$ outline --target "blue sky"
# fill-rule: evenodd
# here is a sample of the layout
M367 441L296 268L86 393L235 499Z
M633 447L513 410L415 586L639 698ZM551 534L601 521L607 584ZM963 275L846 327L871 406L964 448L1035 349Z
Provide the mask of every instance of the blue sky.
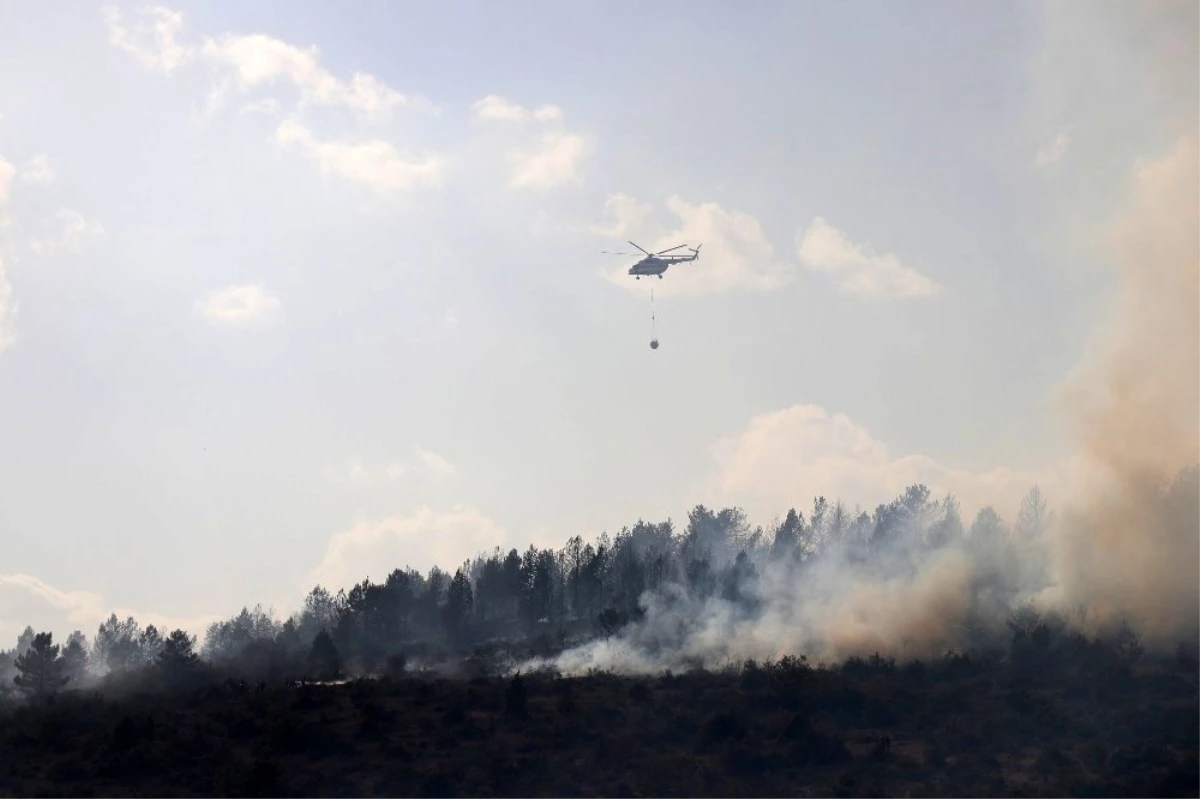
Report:
M1047 404L1104 320L1113 287L1094 234L1124 197L1137 159L1163 157L1180 135L1195 135L1195 9L1184 5L865 3L356 3L215 3L160 7L4 3L0 57L0 637L33 622L88 631L112 608L191 626L258 600L288 610L317 578L336 586L404 564L453 566L482 548L553 544L645 518L682 518L693 504L742 504L760 524L823 493L871 508L917 479L958 495L969 512L990 501L1008 516L1033 481L1049 486L1072 448ZM632 260L598 254L631 238L647 247L705 243L701 259L654 281L660 350L649 350L649 286L620 274Z

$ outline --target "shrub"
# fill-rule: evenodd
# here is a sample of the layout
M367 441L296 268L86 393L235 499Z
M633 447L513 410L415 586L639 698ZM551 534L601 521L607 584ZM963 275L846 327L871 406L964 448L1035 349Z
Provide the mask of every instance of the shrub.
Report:
M505 693L505 714L515 718L521 718L526 715L527 701L527 693L525 684L519 672L510 680Z

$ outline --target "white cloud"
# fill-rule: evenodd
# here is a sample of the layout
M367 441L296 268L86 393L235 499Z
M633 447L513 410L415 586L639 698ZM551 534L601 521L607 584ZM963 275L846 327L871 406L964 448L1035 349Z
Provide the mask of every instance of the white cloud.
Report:
M397 481L402 479L408 475L409 469L407 465L397 462L392 462L376 468L372 468L365 465L360 457L355 456L349 460L348 466L344 469L329 468L325 470L326 477L337 482L348 482L371 485Z
M4 260L0 256L0 354L2 354L16 342L16 319L19 309L14 296L12 287L7 278Z
M563 112L558 106L552 105L543 105L534 110L532 113L533 118L538 121L561 121L563 117Z
M16 174L16 168L2 156L0 156L0 209L11 201L11 189L14 177Z
M245 104L239 110L239 114L262 113L269 115L275 115L279 113L281 109L281 105L277 99L273 98L265 98L260 100Z
M107 235L102 223L85 218L80 212L69 209L62 209L57 215L63 225L62 243L65 248L76 252L84 241L90 237Z
M14 297L13 288L7 278L5 262L0 253L0 355L9 349L16 341L16 319L19 308ZM5 222L5 206L9 203L11 196L11 187L16 170L4 157L0 155L0 228Z
M181 13L162 7L144 7L133 12L136 18L130 25L125 23L119 10L113 6L104 6L102 12L109 30L111 43L132 55L148 69L170 73L193 55L193 49L179 43L176 38L183 25L183 17Z
M220 323L239 324L254 321L273 315L280 310L281 304L277 297L270 295L262 285L243 285L229 287L213 294L204 301L197 302L197 309L209 319Z
M563 130L560 125L554 124L549 130L544 128L532 138L519 143L512 136L528 136L523 126L515 126L506 134L495 132L489 135L509 139L505 159L509 169L509 184L512 188L547 191L580 182L579 168L592 151L594 146L589 136ZM476 121L516 123L535 122L543 125L562 122L564 113L558 106L546 104L532 110L511 102L502 96L491 94L473 104L472 109Z
M357 456L350 458L345 468L326 468L325 473L328 478L337 482L351 482L366 485L376 485L401 480L412 474L417 468L438 479L454 475L457 471L456 467L440 454L418 446L415 448L417 465L399 461L394 461L375 467L365 465L361 458Z
M737 290L752 291L770 291L787 285L794 277L794 267L776 259L774 249L757 218L741 212L732 212L713 202L695 204L676 196L669 197L665 206L678 218L678 224L669 230L658 223L651 208L625 195L615 195L606 202L605 211L616 219L610 226L593 226L590 231L615 239L611 248L635 252L630 246L621 246L627 238L654 253L679 244L702 245L700 260L670 267L662 280L653 277L655 291L663 296L711 294ZM633 291L639 290L645 285L627 274L628 268L642 256L637 254L618 264L600 271L603 278Z
M64 642L68 633L78 628L91 640L100 624L113 612L121 619L132 616L143 625L153 624L161 631L180 629L201 637L210 623L220 620L220 616L177 617L108 605L101 594L77 590L66 591L50 585L36 577L24 574L0 574L0 648L9 648L27 624L33 626L36 631L52 631L58 641Z
M180 43L177 38L183 26L183 14L163 7L142 8L134 12L135 19L128 24L115 6L107 6L102 9L112 44L130 53L148 68L169 73L199 52L216 71L215 81L207 103L210 112L221 106L234 84L244 92L283 80L289 82L301 92L301 103L345 107L367 116L376 116L400 106L438 110L425 97L401 93L371 74L355 71L347 81L339 79L321 65L317 47L301 48L264 34L243 34L225 33L215 37L205 37L199 48Z
M369 140L357 143L317 140L309 130L293 120L284 120L275 134L279 145L299 147L314 161L320 170L366 186L380 193L410 190L420 185L440 186L442 179L443 164L440 158L431 156L419 161L406 161L391 144L381 140Z
M19 179L24 183L34 185L42 185L50 183L54 180L54 172L47 155L39 153L32 158L19 174Z
M451 463L438 453L418 447L418 456L426 469L436 477L442 477L449 476L455 473L456 469Z
M959 500L965 513L972 514L984 505L993 505L1002 515L1014 512L1022 496L1036 482L1050 495L1064 485L1064 473L1051 471L1021 471L1001 467L979 472L949 468L924 455L894 455L864 427L843 414L831 414L819 406L802 404L754 417L742 432L719 442L711 449L718 469L710 490L723 499L768 517L781 514L789 507L807 507L815 496L825 496L831 503L841 498L851 509L858 503L867 511L900 495L909 484L925 483L936 496L952 492Z
M1064 132L1059 132L1052 141L1046 146L1038 150L1035 157L1035 162L1037 166L1048 166L1059 162L1065 154L1071 142L1070 136Z
M232 68L234 76L244 91L282 79L289 81L302 92L302 101L321 105L344 106L368 116L375 116L396 107L418 107L433 109L425 98L403 94L372 75L356 71L347 82L338 79L320 64L319 51L315 46L302 49L263 34L238 35L224 34L218 37L205 39L202 51L205 56L218 64Z
M61 627L63 622L74 629L97 625L105 618L102 595L84 591L64 591L53 587L30 575L20 574L0 574L0 607L6 612L0 613L0 618L11 619L6 629L0 630L0 634L5 637L21 631L26 624L32 624L36 630L42 629L48 620L47 610L52 612ZM28 611L40 605L41 613ZM88 634L95 631L87 628ZM0 638L0 647L4 639Z
M175 39L182 26L182 15L162 8L143 11L138 25L127 25L114 7L104 9L114 44L130 52L149 66L169 72L197 52L212 69L212 85L199 117L206 117L225 105L232 94L268 89L285 82L300 91L299 109L315 105L347 108L370 118L398 107L420 108L437 113L438 108L422 95L402 93L374 75L354 71L347 80L335 76L323 65L317 46L299 47L265 34L224 33L204 39L198 47L185 47ZM533 123L543 128L533 133L518 133L522 141L510 140L501 151L491 153L485 161L506 164L510 188L545 192L581 182L580 168L593 149L591 137L562 129L563 109L550 103L527 109L493 93L473 104L475 120ZM367 186L381 193L409 190L419 185L441 185L446 165L444 157L432 155L416 158L402 155L392 143L379 137L361 141L318 138L306 123L287 118L276 131L277 143L306 153L321 170ZM239 113L278 114L283 107L279 96L266 96L240 105Z
M535 109L530 110L511 102L502 96L491 94L473 104L472 109L477 119L488 120L513 121L524 121L530 119L543 122L556 121L561 121L563 114L560 107L553 105L543 105Z
M893 254L877 254L869 244L857 244L849 240L845 233L832 226L820 217L816 217L805 232L797 237L797 249L800 260L810 268L824 273L833 278L844 293L863 298L880 299L922 297L936 295L942 291L942 287L931 279L906 266Z
M519 121L525 119L527 115L526 109L510 102L500 96L492 94L474 103L471 107L477 118L495 120Z
M605 215L613 217L612 225L592 225L588 230L599 235L621 239L632 236L639 236L647 232L654 224L654 209L652 205L640 202L624 193L610 196L605 202L604 207Z
M197 51L211 70L212 83L203 109L195 114L204 119L226 104L231 95L288 84L299 91L298 109L313 105L345 108L367 117L377 117L397 107L420 108L435 112L439 109L422 96L403 94L375 76L358 70L343 81L322 65L317 47L302 48L264 34L223 33L215 37L205 37L199 48L185 47L175 39L182 26L182 15L159 7L141 11L138 25L126 25L116 8L106 7L104 13L115 45L137 56L147 66L169 72ZM441 158L433 156L411 161L402 156L391 143L378 138L357 142L318 139L307 126L288 118L276 129L276 143L303 152L325 173L337 175L382 193L409 189L422 184L440 185L444 164ZM279 114L282 105L280 97L266 95L240 105L239 113Z
M394 516L372 521L361 521L332 538L322 560L312 574L312 580L332 590L358 582L367 577L379 582L395 568L410 567L425 571L434 565L451 570L475 555L506 543L506 531L493 520L475 509L458 509L448 512L436 512L424 505L411 516Z
M29 249L37 255L49 255L60 250L76 253L82 252L88 241L105 236L107 231L99 221L89 219L79 212L71 209L62 209L54 216L59 224L59 233L52 239L36 239L30 242Z
M588 139L581 135L552 130L539 136L536 146L510 153L509 158L511 169L510 185L515 188L526 188L536 190L551 190L565 185L579 182L579 168L582 162L590 153L592 148Z

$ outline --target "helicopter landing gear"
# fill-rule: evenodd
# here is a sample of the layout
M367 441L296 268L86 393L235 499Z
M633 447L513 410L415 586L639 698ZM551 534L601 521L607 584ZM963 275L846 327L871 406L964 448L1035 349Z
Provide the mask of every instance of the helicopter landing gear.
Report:
M658 277L660 280L663 279L663 275L660 273L658 276Z

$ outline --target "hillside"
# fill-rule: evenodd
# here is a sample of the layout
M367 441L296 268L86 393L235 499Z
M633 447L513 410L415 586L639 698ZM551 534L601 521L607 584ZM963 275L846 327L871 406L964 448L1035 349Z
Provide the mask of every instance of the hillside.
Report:
M952 654L932 664L853 659L835 668L813 668L802 659L640 678L597 672L569 679L548 671L513 677L442 678L419 674L328 684L251 684L212 677L187 691L159 692L149 680L124 695L116 684L11 708L0 721L0 796L401 796L904 796L1198 796L1197 663L1192 652L1132 664L1105 644L1078 639L1055 652L1021 651L976 658Z

